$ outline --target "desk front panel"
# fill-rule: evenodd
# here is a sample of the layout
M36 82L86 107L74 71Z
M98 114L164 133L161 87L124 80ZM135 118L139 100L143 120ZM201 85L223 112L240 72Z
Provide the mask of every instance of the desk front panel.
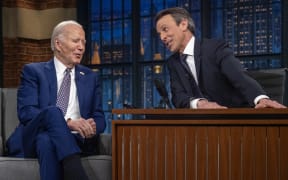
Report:
M141 120L133 120L125 121L117 120L113 122L113 180L205 180L279 180L288 179L288 126L284 124L269 124L268 120L256 123L243 123L239 125L220 122L208 123L204 121L179 121L180 123L162 120L157 121Z

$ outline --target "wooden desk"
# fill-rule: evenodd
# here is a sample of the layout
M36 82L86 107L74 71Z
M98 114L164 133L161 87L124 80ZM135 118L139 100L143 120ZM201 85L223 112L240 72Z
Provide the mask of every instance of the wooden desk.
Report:
M236 109L214 110L200 110L178 109L173 110L159 109L125 109L121 110L113 109L112 114L141 114L154 119L132 120L112 120L112 142L113 150L112 154L113 172L113 180L120 180L192 180L267 180L284 180L288 180L288 109Z

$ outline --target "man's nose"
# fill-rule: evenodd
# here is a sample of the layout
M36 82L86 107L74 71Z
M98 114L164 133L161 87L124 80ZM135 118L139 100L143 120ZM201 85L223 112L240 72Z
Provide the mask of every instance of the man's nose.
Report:
M166 35L164 34L160 34L160 37L161 41L165 42L166 38Z
M78 44L78 48L81 50L83 50L85 48L85 44L81 42Z

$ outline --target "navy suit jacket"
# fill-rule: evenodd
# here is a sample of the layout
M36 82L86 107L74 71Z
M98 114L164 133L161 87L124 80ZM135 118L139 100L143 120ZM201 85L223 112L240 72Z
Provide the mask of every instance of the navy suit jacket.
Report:
M196 69L197 73L198 83L202 95L198 95L195 91L195 85L191 82L192 74L187 64L180 60L179 52L174 54L168 59L168 65L170 76L170 80L172 95L172 102L176 108L190 108L190 101L196 98L206 98L210 101L216 102L221 105L229 107L254 107L254 100L257 96L266 94L260 85L253 79L247 75L239 60L234 56L233 52L225 41L213 39L205 39L202 41L195 39L194 56Z
M56 72L53 59L47 62L33 63L25 65L22 71L21 78L21 82L17 96L17 106L18 116L20 123L8 141L7 144L9 152L16 156L24 156L21 148L22 142L22 138L28 138L22 136L23 127L32 120L38 116L41 111L50 106L56 106L57 90L57 81ZM77 89L77 92L81 117L86 119L90 118L94 118L96 125L96 133L98 134L103 132L106 126L104 115L102 110L101 85L99 81L98 74L86 67L81 65L75 65L75 81Z

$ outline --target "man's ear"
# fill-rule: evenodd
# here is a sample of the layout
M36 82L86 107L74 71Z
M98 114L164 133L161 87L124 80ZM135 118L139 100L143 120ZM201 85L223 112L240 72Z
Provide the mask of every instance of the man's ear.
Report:
M179 25L180 28L184 31L188 30L188 20L186 19L182 19Z
M56 38L54 41L55 49L58 50L59 50L59 49L61 45L60 41L58 41L60 40Z

